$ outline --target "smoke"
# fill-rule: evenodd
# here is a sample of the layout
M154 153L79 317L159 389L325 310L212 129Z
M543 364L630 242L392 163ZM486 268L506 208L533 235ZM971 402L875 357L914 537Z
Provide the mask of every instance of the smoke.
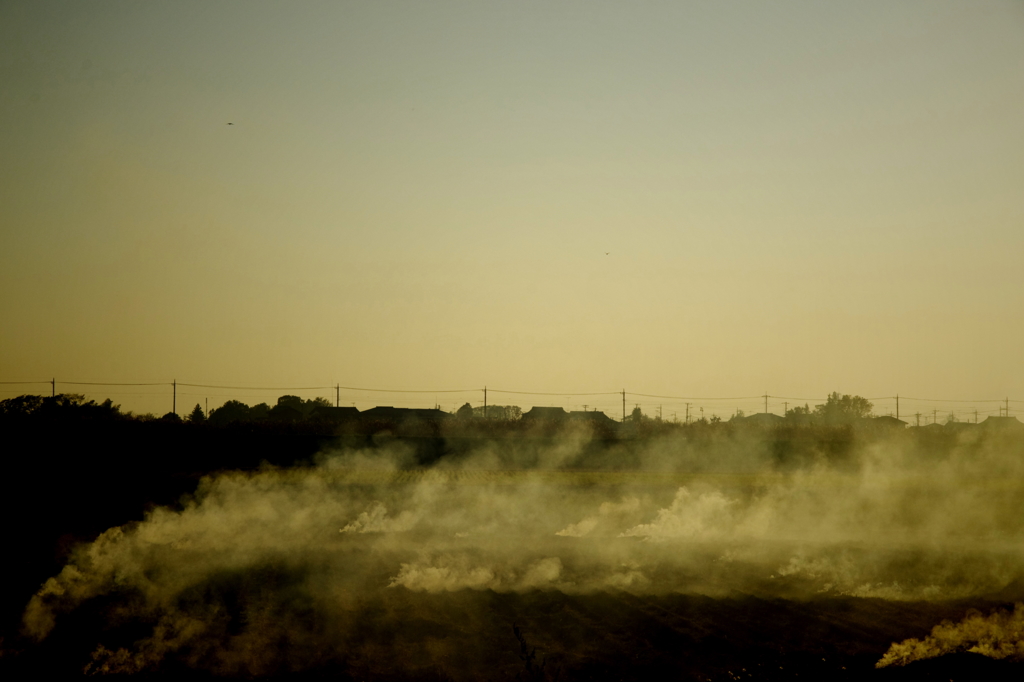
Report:
M589 442L578 434L549 446L488 444L454 462L410 469L410 453L396 445L381 450L327 453L312 467L215 474L203 480L194 495L178 508L154 508L142 522L112 529L75 550L68 565L33 596L22 617L26 634L43 641L67 615L95 603L102 613L95 649L85 668L88 673L130 673L158 667L168 656L189 666L230 675L257 675L301 669L331 659L355 665L386 655L366 632L386 632L390 622L424 619L403 595L456 596L466 591L525 594L538 590L580 595L616 589L641 594L746 594L803 599L826 595L936 601L976 597L1005 589L1024 576L1022 554L1024 493L1014 481L1024 472L1023 459L1001 442L966 441L946 457L926 459L904 439L874 440L836 463L817 451L800 468L775 466L764 441L748 437L702 444L665 440L629 453L612 447L593 455L606 464L631 457L629 471L565 469L579 461ZM923 652L971 641L980 653L1003 651L1020 637L1020 609L1013 616L967 619L956 637L940 627L926 640L895 644L878 665L907 661ZM431 639L407 659L429 667L446 645Z
M987 616L973 609L960 623L944 622L933 628L929 636L922 639L909 639L899 643L894 643L875 666L879 668L895 665L903 666L911 662L957 652L968 652L981 654L996 659L1024 659L1024 603L1017 603L1013 611L998 610Z

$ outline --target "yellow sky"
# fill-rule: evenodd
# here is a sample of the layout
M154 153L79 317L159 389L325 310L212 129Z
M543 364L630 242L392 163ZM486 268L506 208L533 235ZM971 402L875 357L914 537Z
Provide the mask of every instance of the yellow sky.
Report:
M5 3L0 6L0 380L184 382L249 386L350 386L437 389L483 386L541 392L627 391L680 396L819 396L833 390L872 396L1024 399L1020 352L1024 314L1024 2L929 2L787 3L417 2L309 3ZM131 410L167 411L166 390L124 390L113 397ZM343 403L433 405L434 397L349 394ZM582 406L588 399L496 396L490 402ZM190 404L256 395L196 390L178 401ZM613 395L589 404L622 410ZM463 396L435 398L448 409ZM25 391L5 384L1 398Z

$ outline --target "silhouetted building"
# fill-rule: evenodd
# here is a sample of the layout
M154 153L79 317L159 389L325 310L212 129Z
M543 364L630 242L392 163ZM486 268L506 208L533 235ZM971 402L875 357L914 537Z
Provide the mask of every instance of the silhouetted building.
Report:
M1022 423L1014 416L988 416L980 425L981 427L989 430L1012 431L1024 430L1024 423Z
M361 421L377 421L397 424L411 422L438 422L452 418L453 415L438 409L399 408L388 406L379 406L360 412L358 416Z
M357 420L360 414L358 409L354 407L343 407L323 406L317 405L309 415L309 420L337 423L352 421Z
M864 426L876 429L902 429L908 426L908 423L889 415L875 417L867 417L862 420Z
M609 426L618 426L618 422L611 419L601 411L572 411L568 413L568 419L575 421L580 421L590 423L596 426L608 427Z
M526 421L564 421L568 419L569 415L562 407L534 407L527 412L523 414L522 419Z
M770 413L757 413L742 417L733 417L728 423L744 426L765 428L769 428L781 425L787 420L784 417Z

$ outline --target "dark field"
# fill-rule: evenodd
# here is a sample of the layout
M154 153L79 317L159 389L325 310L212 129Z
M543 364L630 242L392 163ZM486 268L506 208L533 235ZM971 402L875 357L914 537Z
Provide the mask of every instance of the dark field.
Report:
M1001 434L926 440L910 433L886 436L714 432L613 441L573 432L519 439L431 439L191 428L187 425L130 423L59 429L7 429L3 502L13 549L5 563L1 673L8 679L51 671L63 677L100 674L159 679L210 677L385 680L414 679L1019 679L1024 591L1022 450L1019 435ZM951 624L932 639L889 652L887 667L875 668L895 643L927 637L944 620Z

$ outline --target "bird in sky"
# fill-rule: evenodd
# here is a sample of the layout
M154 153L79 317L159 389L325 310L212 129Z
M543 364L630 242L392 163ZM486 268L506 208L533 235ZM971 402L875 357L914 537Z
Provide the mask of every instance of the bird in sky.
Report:
M232 122L228 122L227 125L232 126L233 124Z

